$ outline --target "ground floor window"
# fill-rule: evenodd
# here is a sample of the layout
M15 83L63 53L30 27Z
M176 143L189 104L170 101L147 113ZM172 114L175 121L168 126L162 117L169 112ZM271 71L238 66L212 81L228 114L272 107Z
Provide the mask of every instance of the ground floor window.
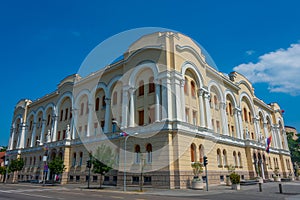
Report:
M93 182L97 182L98 177L97 176L93 176Z
M137 176L133 176L132 179L132 183L134 184L138 184L139 182L139 177Z
M80 180L80 176L76 176L76 182L79 182Z
M151 184L152 180L151 176L144 176L144 184Z
M104 179L104 181L108 182L109 180L109 176L105 176Z
M69 179L69 181L74 181L74 177L72 176L70 176Z

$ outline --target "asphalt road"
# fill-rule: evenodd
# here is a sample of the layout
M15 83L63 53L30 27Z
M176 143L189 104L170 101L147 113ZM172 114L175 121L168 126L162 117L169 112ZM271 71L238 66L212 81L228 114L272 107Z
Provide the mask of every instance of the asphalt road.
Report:
M196 199L201 200L212 199L233 200L231 199L254 200L262 199L265 200L275 200L280 199L295 200L300 199L300 182L293 182L289 183L283 183L283 194L279 194L278 183L269 183L263 184L263 192L258 192L258 185L246 186L242 186L240 191L231 190L229 186L223 186L211 187L209 191L185 190L169 190L145 189L145 192L138 192L134 189L128 188L129 192L124 192L119 189L113 188L107 188L102 190L96 189L89 190L81 188L77 185L69 185L47 186L32 184L0 184L0 200L10 200L19 199L23 200L48 199L72 200L89 199L89 200L98 199L104 200L108 199L133 200L159 200L164 199L187 200Z

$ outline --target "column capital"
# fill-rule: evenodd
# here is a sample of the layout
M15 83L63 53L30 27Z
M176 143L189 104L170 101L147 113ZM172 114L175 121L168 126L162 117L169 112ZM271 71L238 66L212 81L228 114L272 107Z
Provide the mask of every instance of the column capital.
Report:
M130 87L127 89L131 96L134 92L135 92L136 88L132 87Z
M234 113L239 114L241 113L241 109L236 107L232 110L234 110Z
M201 88L197 90L198 97L202 97L205 93L205 90L204 90Z

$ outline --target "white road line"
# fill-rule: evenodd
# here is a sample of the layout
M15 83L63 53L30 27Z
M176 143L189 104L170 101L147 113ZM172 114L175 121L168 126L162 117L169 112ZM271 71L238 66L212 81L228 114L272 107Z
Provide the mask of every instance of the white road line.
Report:
M63 199L65 198L53 197L42 195L33 194L21 193L17 193L20 194L28 196L37 197L52 199Z

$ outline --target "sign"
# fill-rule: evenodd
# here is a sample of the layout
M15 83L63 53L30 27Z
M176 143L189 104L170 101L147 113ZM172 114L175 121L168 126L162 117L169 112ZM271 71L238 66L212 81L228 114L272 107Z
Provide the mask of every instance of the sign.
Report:
M43 161L46 162L47 160L47 156L43 156Z

